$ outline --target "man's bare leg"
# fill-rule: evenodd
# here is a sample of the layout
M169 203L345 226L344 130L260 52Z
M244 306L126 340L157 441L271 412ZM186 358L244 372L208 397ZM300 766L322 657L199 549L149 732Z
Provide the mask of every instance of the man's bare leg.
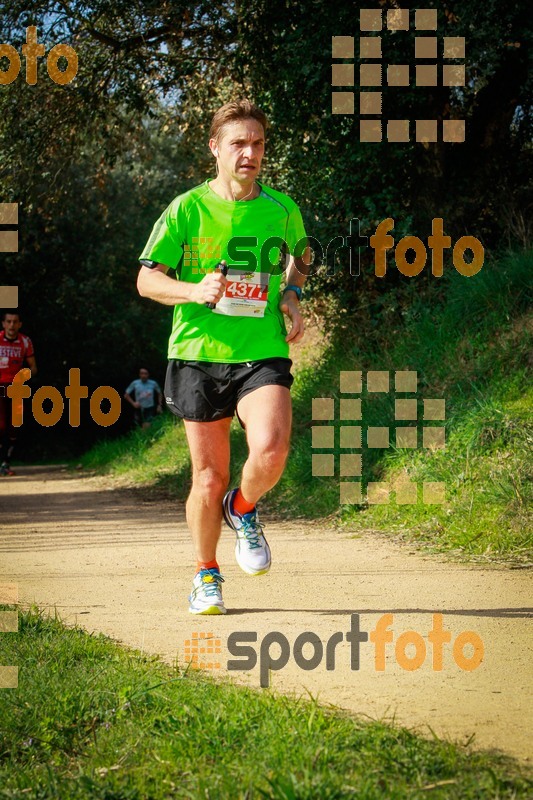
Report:
M222 501L229 481L230 448L229 439L230 417L216 421L204 422L184 421L191 456L193 484L186 505L186 516L188 525L191 532L198 561L207 563L216 559L216 549L221 530L222 510Z
M276 385L269 385L258 388L243 397L237 407L237 412L245 427L249 451L248 458L243 468L240 490L245 500L255 505L261 497L279 481L285 466L289 450L292 419L292 410L290 392L287 387Z

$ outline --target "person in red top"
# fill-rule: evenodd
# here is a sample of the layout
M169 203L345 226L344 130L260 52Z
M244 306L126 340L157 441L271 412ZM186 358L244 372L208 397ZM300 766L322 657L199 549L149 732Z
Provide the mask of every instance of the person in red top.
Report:
M0 475L13 475L10 464L14 449L17 430L12 423L12 416L11 399L7 397L6 387L12 383L16 375L26 364L29 368L33 377L37 371L36 362L32 343L28 336L20 333L22 322L18 311L7 311L2 314L2 329L0 333Z

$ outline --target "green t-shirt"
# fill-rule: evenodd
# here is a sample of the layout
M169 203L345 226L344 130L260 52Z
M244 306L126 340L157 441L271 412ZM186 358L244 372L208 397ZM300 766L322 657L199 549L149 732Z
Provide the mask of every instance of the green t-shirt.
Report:
M175 198L156 223L139 260L158 262L176 270L176 277L182 281L199 282L224 258L229 268L227 292L215 311L196 303L183 303L175 306L168 358L226 363L237 363L276 357L288 357L289 348L285 341L286 331L283 315L279 309L281 279L284 267L278 265L281 243L285 242L290 253L297 257L302 255L308 242L299 208L287 195L259 184L261 191L259 197L250 201L227 201L214 192L207 182Z

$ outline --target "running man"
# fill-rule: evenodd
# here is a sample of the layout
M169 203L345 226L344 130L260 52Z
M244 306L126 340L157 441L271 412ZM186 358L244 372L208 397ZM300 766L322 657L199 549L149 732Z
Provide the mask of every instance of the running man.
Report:
M192 461L192 488L185 506L198 561L188 608L194 614L226 614L221 591L222 576L215 556L223 518L236 535L235 553L239 566L250 575L263 575L271 567L271 553L257 514L257 501L280 480L288 455L291 426L290 369L289 344L301 340L304 330L299 304L308 264L307 240L299 208L289 197L257 181L264 153L267 121L263 112L247 100L226 104L213 115L208 146L216 160L217 176L174 199L156 223L140 259L138 286L140 295L175 307L164 396L171 411L183 419ZM228 492L230 459L230 423L235 412L246 434L249 451L239 487ZM291 255L286 272L287 285L281 290L283 271L278 262L283 242ZM228 268L227 276L215 268L222 259ZM291 318L291 329L287 335L283 314Z
M135 421L145 429L150 427L155 415L162 412L162 407L163 397L158 383L149 377L150 373L146 368L139 369L139 378L131 382L124 394L124 399L135 409Z
M0 331L0 476L10 476L14 474L10 466L17 438L17 430L12 423L12 400L7 395L7 388L13 381L18 372L22 369L25 362L30 369L32 377L36 374L37 370L32 342L28 337L20 333L22 322L18 311L5 311L2 315L2 331Z

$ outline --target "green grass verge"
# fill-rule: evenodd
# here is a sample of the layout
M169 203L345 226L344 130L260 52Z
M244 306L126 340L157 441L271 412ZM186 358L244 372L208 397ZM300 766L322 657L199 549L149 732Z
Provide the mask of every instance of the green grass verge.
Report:
M530 355L533 350L533 319L531 313L531 254L521 254L486 263L482 271L468 280L454 271L424 286L413 279L402 290L381 294L354 312L352 321L337 308L337 332L328 351L297 373L294 389L294 428L292 452L284 477L265 500L266 511L288 517L328 518L351 529L369 528L399 533L436 551L452 551L472 558L526 561L531 558L533 501L531 474L533 435L533 402ZM395 370L416 370L418 377L418 449L395 449L394 394L363 394L363 425L391 428L390 449L363 449L363 483L384 481L396 486L403 481L446 483L445 504L423 504L421 488L415 505L399 505L394 490L387 505L339 506L339 431L335 430L335 478L312 477L311 410L313 397L335 397L338 416L340 370L388 370L392 378ZM124 439L99 445L83 458L85 466L123 476L131 482L162 488L177 498L186 498L190 479L187 447L182 425L166 417L147 432L136 431ZM422 449L423 397L446 399L446 423L428 422L429 426L446 425L446 450ZM243 433L236 423L232 430L232 479L236 481L247 451Z
M120 647L103 635L91 636L76 628L68 628L33 609L20 614L19 632L0 636L0 664L19 664L19 689L0 691L0 798L52 799L161 800L168 798L306 800L342 798L461 798L530 798L533 784L527 773L509 758L434 739L430 740L395 726L361 720L323 708L311 699L291 699L263 691L247 689L160 661Z

